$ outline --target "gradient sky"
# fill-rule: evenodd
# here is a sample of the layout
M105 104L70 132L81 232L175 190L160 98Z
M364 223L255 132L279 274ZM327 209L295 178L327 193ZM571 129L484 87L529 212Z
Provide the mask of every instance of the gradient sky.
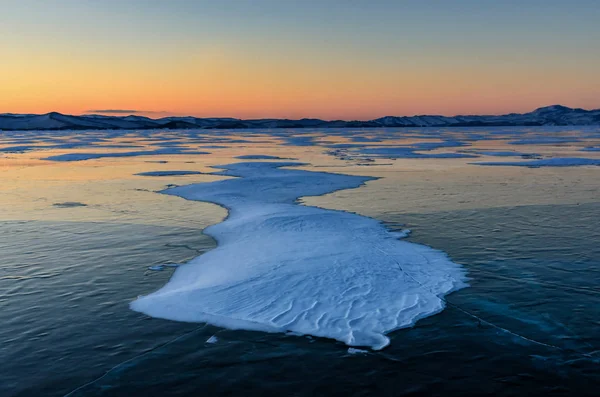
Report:
M529 111L537 107L558 103L573 107L600 108L600 1L452 0L441 1L363 0L39 0L0 0L0 112L31 113L58 112L76 114L108 109L135 110L154 117L170 114L205 116L369 119L387 115L442 114L492 114Z

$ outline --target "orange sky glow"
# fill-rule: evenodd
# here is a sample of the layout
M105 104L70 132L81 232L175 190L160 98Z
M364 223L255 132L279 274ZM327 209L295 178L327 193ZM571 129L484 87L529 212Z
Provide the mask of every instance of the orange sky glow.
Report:
M600 55L592 48L600 37L598 28L586 31L590 42L561 40L561 51L550 51L556 42L528 32L513 37L500 26L480 40L465 31L446 36L442 19L420 36L408 36L393 25L386 31L371 33L376 27L333 26L329 31L326 24L296 28L289 31L281 26L269 26L267 30L253 21L253 15L240 13L241 27L234 31L215 22L213 36L199 33L197 25L180 14L169 14L168 22L153 29L142 22L152 15L128 15L129 19L112 14L112 10L101 8L88 24L71 27L59 24L66 16L34 14L32 25L14 23L13 29L0 27L4 53L0 72L0 113L43 113L54 111L69 114L83 114L105 109L130 109L147 116L188 115L204 117L276 118L370 119L388 115L438 114L495 114L530 111L538 107L559 103L571 107L600 108ZM66 1L71 13L84 12L80 3ZM288 9L281 9L279 18L286 18Z

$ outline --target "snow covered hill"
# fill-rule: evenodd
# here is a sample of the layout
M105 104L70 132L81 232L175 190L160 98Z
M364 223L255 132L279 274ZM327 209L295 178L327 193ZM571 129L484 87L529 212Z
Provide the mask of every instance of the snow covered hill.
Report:
M565 126L600 125L600 109L590 110L554 105L539 108L531 112L520 114L515 113L503 115L461 115L450 117L437 115L389 116L367 121L358 121L307 119L294 120L284 119L258 119L246 120L229 118L168 117L157 119L134 115L124 116L86 115L79 116L65 115L54 112L42 115L18 114L0 114L0 130L72 130L95 129L185 129L189 128L220 129L286 128L339 128L350 127L354 128L367 127L452 127L479 126Z

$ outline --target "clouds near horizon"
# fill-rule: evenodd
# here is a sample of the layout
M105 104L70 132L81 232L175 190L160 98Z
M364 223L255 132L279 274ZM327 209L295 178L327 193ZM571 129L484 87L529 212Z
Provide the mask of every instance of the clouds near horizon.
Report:
M86 112L93 113L100 113L105 114L103 113L110 114L135 114L145 112L143 111L136 110L118 109L91 109L93 110L89 110Z

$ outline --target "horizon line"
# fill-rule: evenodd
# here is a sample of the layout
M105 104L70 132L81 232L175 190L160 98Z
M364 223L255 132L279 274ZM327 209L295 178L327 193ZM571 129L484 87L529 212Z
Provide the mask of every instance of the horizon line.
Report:
M63 116L80 117L87 117L98 116L116 118L123 118L131 116L146 118L152 120L159 120L172 117L175 118L185 118L190 117L200 119L229 119L242 121L263 120L319 120L327 122L343 121L348 122L366 122L388 117L405 118L420 117L447 117L451 118L456 117L484 117L503 116L517 114L521 115L531 113L541 109L557 107L564 108L571 110L577 110L591 112L600 110L600 108L592 109L587 109L575 107L574 108L558 104L537 107L530 111L520 113L516 112L492 114L457 114L449 116L440 114L425 114L403 115L387 115L366 120L356 119L324 119L313 117L290 118L284 117L242 118L228 116L213 116L203 117L188 115L176 115L176 112L135 110L125 109L109 109L101 111L95 110L90 110L91 113L85 112L74 114L63 113L56 111L52 111L45 113L13 113L15 112L0 113L0 117L5 116L40 116L58 114ZM163 117L153 118L141 114L171 114Z

